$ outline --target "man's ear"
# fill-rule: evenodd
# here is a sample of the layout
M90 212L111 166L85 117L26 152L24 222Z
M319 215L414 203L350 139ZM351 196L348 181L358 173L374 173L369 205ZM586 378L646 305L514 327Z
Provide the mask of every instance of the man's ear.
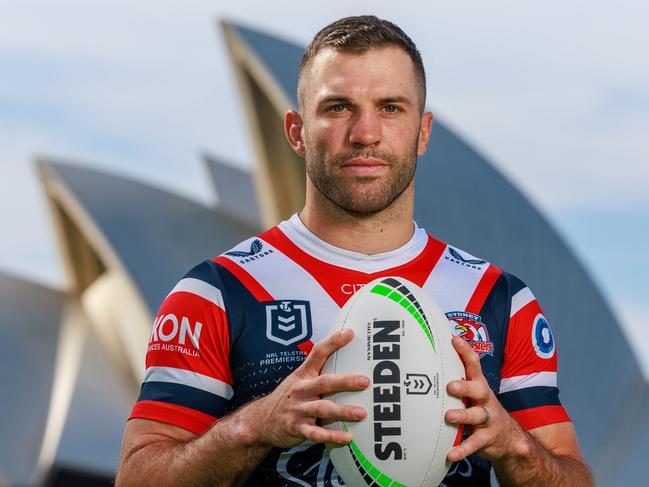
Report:
M303 126L303 121L300 113L290 108L285 115L285 122L284 127L286 136L288 141L295 153L301 157L304 157L305 149L302 130Z
M433 118L433 114L430 112L425 112L422 116L420 128L419 133L417 154L422 157L426 151L428 144L432 128Z

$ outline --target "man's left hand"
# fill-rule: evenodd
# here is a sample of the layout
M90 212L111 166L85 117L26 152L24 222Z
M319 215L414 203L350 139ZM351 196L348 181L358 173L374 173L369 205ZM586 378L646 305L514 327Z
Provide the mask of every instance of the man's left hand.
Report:
M467 404L467 409L451 409L446 412L445 418L449 423L469 425L472 431L469 437L459 445L450 450L446 458L452 462L459 461L476 452L490 460L497 460L507 455L514 438L523 434L522 428L508 413L502 406L490 387L482 371L479 357L465 340L457 336L452 336L452 343L464 364L466 372L466 380L451 381L447 386L447 391L454 396L465 400Z

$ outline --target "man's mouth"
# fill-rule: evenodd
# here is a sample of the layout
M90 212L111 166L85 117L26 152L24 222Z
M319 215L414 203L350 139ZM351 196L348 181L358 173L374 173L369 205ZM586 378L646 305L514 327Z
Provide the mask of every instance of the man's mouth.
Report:
M371 157L365 157L360 156L347 160L342 166L387 166L387 163L379 159Z
M371 157L366 157L358 156L348 160L340 167L344 171L356 175L377 175L382 173L387 170L388 164L382 160Z

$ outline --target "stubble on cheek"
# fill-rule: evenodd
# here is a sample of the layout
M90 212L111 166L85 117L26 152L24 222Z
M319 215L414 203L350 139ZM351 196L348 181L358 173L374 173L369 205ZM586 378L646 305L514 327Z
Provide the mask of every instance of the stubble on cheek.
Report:
M308 148L305 155L306 169L308 177L319 192L339 207L347 211L363 214L375 213L388 207L408 186L413 179L416 163L416 148L401 159L387 152L374 149L363 148L345 153L328 160L324 144L310 145L306 144ZM341 166L349 160L358 156L373 157L384 161L389 165L388 174L377 177L369 176L354 176L345 173Z

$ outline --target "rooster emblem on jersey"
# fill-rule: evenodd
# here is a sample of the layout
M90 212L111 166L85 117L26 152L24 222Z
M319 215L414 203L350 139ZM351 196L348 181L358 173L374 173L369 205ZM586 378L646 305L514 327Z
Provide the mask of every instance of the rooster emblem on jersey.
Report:
M490 340L487 328L481 320L481 317L472 313L456 311L458 312L449 312L445 314L453 328L453 333L462 338L470 344L472 348L481 358L486 354L493 355L494 345Z

